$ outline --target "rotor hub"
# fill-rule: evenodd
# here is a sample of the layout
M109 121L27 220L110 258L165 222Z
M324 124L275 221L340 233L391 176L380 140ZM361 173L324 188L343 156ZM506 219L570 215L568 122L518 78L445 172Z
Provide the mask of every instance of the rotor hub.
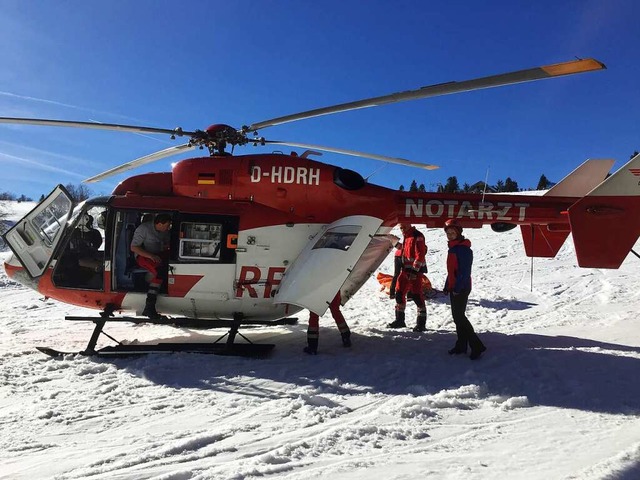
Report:
M192 135L188 145L202 148L206 147L209 151L211 155L220 154L224 154L227 146L245 145L248 141L245 133L225 124L213 124L205 130L196 130Z

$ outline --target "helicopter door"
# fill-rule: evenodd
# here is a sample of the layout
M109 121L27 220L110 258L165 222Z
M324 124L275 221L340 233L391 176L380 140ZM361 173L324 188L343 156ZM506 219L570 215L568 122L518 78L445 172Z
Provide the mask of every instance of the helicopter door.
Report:
M347 278L382 223L381 219L369 216L356 215L343 218L326 227L309 242L286 272L274 300L277 303L287 303L303 307L320 315L324 314L332 300Z
M73 210L73 199L62 185L58 185L51 193L28 214L15 224L4 236L6 242L32 278L41 276L49 265L55 249L62 237L63 232Z

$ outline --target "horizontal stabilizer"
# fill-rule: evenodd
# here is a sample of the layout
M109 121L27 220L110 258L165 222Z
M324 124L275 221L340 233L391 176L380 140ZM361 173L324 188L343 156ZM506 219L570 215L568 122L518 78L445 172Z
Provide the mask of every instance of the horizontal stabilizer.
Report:
M622 263L640 236L640 155L636 155L625 165L595 188L586 196L571 206L568 210L571 229L574 240L578 263L581 267L602 268L618 268Z
M582 197L586 195L604 180L609 172L614 162L612 159L589 159L582 164L545 193L544 196L567 197Z
M529 257L536 257L551 258L555 257L557 253L570 233L566 227L562 230L554 230L546 225L522 225L520 226L525 248L526 255Z

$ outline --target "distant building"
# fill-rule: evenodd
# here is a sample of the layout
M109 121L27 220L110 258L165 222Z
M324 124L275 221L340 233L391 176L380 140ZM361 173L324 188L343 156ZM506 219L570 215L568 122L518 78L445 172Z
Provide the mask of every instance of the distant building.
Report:
M470 186L468 192L466 193L496 193L496 189L493 187L487 184L483 181L479 181Z

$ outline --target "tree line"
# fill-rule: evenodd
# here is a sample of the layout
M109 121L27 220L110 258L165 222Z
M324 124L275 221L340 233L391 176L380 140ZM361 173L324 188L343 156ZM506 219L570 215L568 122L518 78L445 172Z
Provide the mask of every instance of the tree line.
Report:
M456 176L448 177L447 182L443 185L439 183L434 190L428 190L440 193L461 193L504 192L515 192L532 189L519 188L517 182L509 177L504 180L498 180L495 185L487 185L481 181L471 185L465 182L461 188ZM552 187L555 183L552 182L542 173L537 185L533 190L546 190ZM410 192L427 192L426 188L424 184L418 184L414 179L407 190ZM628 157L631 159L640 153L636 150ZM400 185L398 190L403 191L406 190L404 185Z
M485 191L490 192L516 192L524 190L519 187L517 182L509 177L504 180L498 180L495 185L489 185L482 181L476 183L472 185L465 183L461 187L456 176L452 176L447 179L446 184L437 184L435 191L438 193L480 193ZM542 173L535 190L544 190L550 188L554 184ZM426 188L424 184L418 184L414 179L407 190L410 192L427 192ZM404 185L400 185L398 190L403 191L406 190Z
M70 183L64 186L74 201L77 203L81 202L93 196L93 192L86 186L81 184L77 185ZM5 192L0 192L0 200L16 201L19 202L32 201L34 199L23 194L19 195L19 196L11 192ZM42 194L37 202L44 200L46 194Z

